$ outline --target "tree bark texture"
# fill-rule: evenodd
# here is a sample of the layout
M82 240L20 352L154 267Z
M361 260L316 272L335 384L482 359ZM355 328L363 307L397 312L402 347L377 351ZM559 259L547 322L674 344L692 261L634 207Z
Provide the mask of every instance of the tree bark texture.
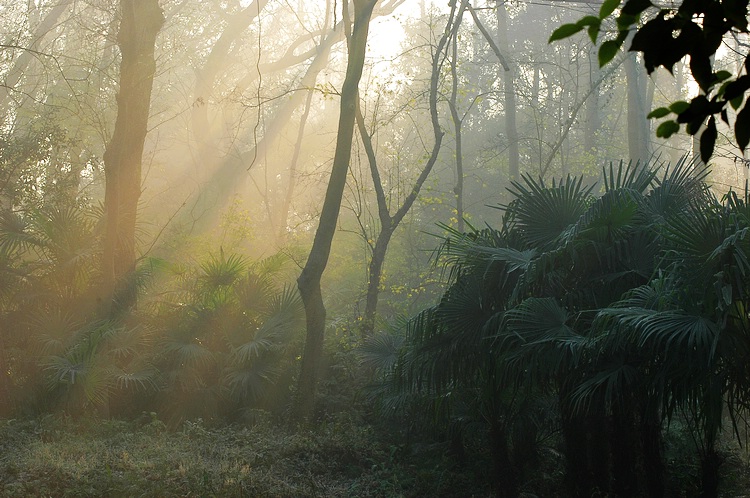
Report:
M141 190L141 175L142 157L147 128L154 75L156 67L154 54L156 37L164 22L164 17L157 0L121 0L121 18L118 42L121 52L120 84L117 99L117 116L112 137L104 152L105 178L105 213L106 227L103 256L103 289L101 297L105 312L112 313L135 305L135 294L130 277L135 269L135 232L137 208Z
M321 279L329 258L332 240L335 233L349 166L358 98L358 86L363 70L370 19L377 0L354 0L354 22L349 44L349 49L346 73L341 93L341 104L336 146L332 168L318 226L309 256L298 280L298 286L305 310L306 318L306 339L297 391L295 411L298 418L309 419L313 413L317 380L322 355L325 327L326 311L321 292Z

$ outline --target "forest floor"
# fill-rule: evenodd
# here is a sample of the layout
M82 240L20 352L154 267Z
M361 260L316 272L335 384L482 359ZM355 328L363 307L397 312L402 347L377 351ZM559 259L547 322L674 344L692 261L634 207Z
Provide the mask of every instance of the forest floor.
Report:
M258 420L250 425L213 427L201 421L185 422L171 430L152 413L130 422L63 416L48 416L26 420L0 420L0 497L410 497L492 497L492 478L488 457L473 447L463 465L458 465L445 444L406 442L402 431L374 427L364 421L342 417L306 427L285 425L272 421L268 414L260 411ZM667 489L668 496L697 496L700 472L697 463L686 458L684 437L666 441ZM750 497L750 466L745 451L734 444L726 447L720 497ZM550 448L544 453L542 467L521 487L535 497L563 496L563 464L558 452Z
M373 496L487 496L489 492L476 483L488 481L486 476L472 475L469 470L449 471L441 447L431 452L426 447L416 454L404 456L398 446L387 443L375 435L371 427L346 420L319 424L311 429L286 427L263 421L250 427L209 428L201 422L187 422L178 430L168 430L161 421L145 417L141 423L106 420L47 417L30 421L0 420L0 497L157 497L218 496L222 497Z

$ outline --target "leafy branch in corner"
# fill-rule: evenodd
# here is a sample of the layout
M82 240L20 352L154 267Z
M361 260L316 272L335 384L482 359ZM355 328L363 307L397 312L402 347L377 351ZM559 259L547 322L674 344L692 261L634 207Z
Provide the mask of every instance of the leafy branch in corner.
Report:
M750 53L745 54L744 64L735 73L725 70L713 70L712 61L726 34L748 33L748 0L685 0L677 7L660 7L648 0L604 0L597 16L587 15L575 23L565 24L556 29L549 38L549 43L569 37L585 29L592 41L596 43L605 20L615 18L617 35L602 42L599 47L598 58L601 67L610 62L626 41L630 39L629 51L641 53L649 75L660 66L672 72L675 64L688 55L690 72L701 90L700 94L689 101L677 101L666 107L657 108L649 114L649 118L670 118L660 123L656 131L657 137L667 138L680 131L681 125L685 123L687 133L691 135L699 134L701 159L705 162L712 156L717 135L717 114L730 128L729 107L737 113L733 124L735 139L739 148L744 152L750 142L750 107L747 103L746 95L750 89ZM641 23L641 17L649 18Z

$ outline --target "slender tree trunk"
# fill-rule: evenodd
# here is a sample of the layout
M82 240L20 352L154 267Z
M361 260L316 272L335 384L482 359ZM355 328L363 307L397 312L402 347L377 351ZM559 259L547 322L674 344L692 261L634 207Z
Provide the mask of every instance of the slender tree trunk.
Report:
M637 440L633 416L629 406L615 406L613 410L610 439L610 444L612 456L612 492L614 496L625 498L637 496L638 491L636 469L637 458L636 449Z
M510 458L510 451L507 431L501 425L498 421L492 421L489 435L494 472L497 480L496 484L497 496L501 498L516 498L519 494L517 477Z
M306 318L306 340L298 384L295 411L298 418L309 419L313 413L319 366L321 361L325 328L326 311L321 292L321 279L329 258L332 240L335 232L348 170L352 144L356 111L358 100L358 86L363 70L370 18L377 0L354 0L354 22L349 44L347 68L341 94L341 102L337 140L332 169L318 227L308 259L298 279L298 286L305 310Z
M541 116L539 104L540 82L541 76L539 67L535 65L533 76L531 102L531 108L533 112L537 137L536 143L537 155L537 163L541 169L543 159L544 131L544 127L540 122L540 116Z
M117 99L118 111L113 136L104 153L106 183L105 188L105 207L106 227L103 257L103 288L101 297L104 310L107 314L126 309L135 304L135 292L130 278L135 268L135 230L137 206L141 191L141 165L150 107L150 100L156 66L154 55L156 37L165 21L157 0L121 0L121 20L118 42L121 52L120 88Z
M561 134L553 146L546 160L541 168L540 176L544 177L551 166L553 160L565 141L576 119L577 115L584 105L589 96L598 89L599 85L619 67L623 60L622 58L618 62L611 63L609 70L605 73L601 74L596 84L591 86L578 103L572 107L570 114L567 120L563 125Z
M304 111L301 117L292 158L291 157L289 172L289 181L283 203L279 213L278 221L277 234L278 241L282 243L286 233L287 225L296 183L297 167L304 137L304 133L311 106L314 89L310 89L307 94Z
M466 3L466 7L472 16L475 23L498 59L503 69L504 104L506 136L508 141L509 177L512 181L519 177L519 148L516 118L516 98L514 82L514 69L507 55L510 51L507 35L507 13L504 3L497 1L497 43L486 29L470 4Z
M456 184L454 188L454 193L456 201L456 209L457 229L462 233L464 229L464 210L463 201L464 179L463 160L462 137L462 125L463 123L458 111L457 99L458 91L458 83L457 62L458 52L457 48L458 42L457 30L460 25L462 19L464 8L463 2L462 6L457 15L451 43L452 51L450 67L452 80L449 107L454 127L455 137Z
M187 202L191 209L186 214L198 213L201 218L199 222L194 225L194 229L199 232L207 230L215 219L210 216L203 216L206 212L219 210L231 200L240 181L255 164L258 158L262 158L288 125L295 111L305 100L306 91L295 91L279 107L268 121L263 135L251 150L240 153L235 153L224 158L210 177L206 179L206 185ZM332 48L340 39L343 33L342 24L338 23L335 28L331 29L320 42L311 61L298 85L300 89L313 89L318 76L327 66ZM279 70L299 61L294 56L284 57L274 69Z
M0 405L0 417L10 417L12 412L14 409L10 395L11 379L9 372L7 361L7 348L5 338L8 329L5 326L0 324L0 400L4 400Z
M598 89L601 70L598 63L597 54L597 47L594 44L589 51L589 87L591 90L590 95L586 103L586 125L584 139L584 144L586 152L596 155L596 133L599 129L601 125L599 113L599 93Z
M373 250L368 270L368 281L365 310L363 321L363 336L370 336L374 330L378 302L379 298L382 270L386 255L387 249L395 227L388 226L382 228L379 234Z
M724 461L724 459L715 448L713 444L700 454L701 482L700 498L715 498L719 496L720 473L720 469Z
M437 104L438 86L441 72L443 51L450 36L455 36L459 21L454 22L455 3L452 8L444 31L433 54L430 79L429 102L430 115L434 139L433 147L429 157L411 190L395 214L391 216L379 171L374 147L358 105L356 112L356 119L359 131L368 160L376 196L380 229L373 251L369 267L366 303L362 327L362 335L366 337L373 333L379 296L382 269L389 243L394 232L412 206L437 160L444 135L439 123ZM466 0L464 0L461 9L465 8Z

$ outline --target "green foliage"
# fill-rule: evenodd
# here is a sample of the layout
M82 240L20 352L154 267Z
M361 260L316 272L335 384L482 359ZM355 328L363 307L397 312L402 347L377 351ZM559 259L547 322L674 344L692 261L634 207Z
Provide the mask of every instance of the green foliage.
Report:
M498 474L498 489L524 481L520 470L532 464L539 450L541 427L560 424L568 466L570 494L589 495L596 488L620 495L624 481L645 493L664 488L663 462L658 442L664 424L679 415L692 432L703 471L705 491L718 470L715 450L726 410L737 421L750 393L742 359L748 355L748 281L748 200L731 192L722 203L712 196L703 182L706 174L685 161L660 173L649 165L629 164L604 170L604 194L596 198L573 177L550 185L527 177L511 189L516 198L501 208L505 211L501 228L471 229L466 235L449 230L441 252L448 255L451 283L438 304L423 311L408 324L399 359L392 365L394 339L374 338L365 351L371 359L378 351L391 380L380 395L403 413L419 402L431 408L432 423L448 427L450 420L480 420L488 425L485 440L497 462L510 462L517 475ZM528 403L541 398L560 409L543 411L538 423L527 425ZM631 463L609 469L599 466L609 460ZM412 395L411 401L399 400L399 393ZM650 470L639 476L638 465Z
M686 130L691 136L701 132L701 158L706 163L713 153L717 136L716 114L729 126L728 110L730 106L735 110L742 109L734 123L734 133L737 144L743 152L750 141L747 112L742 104L750 87L750 76L742 74L742 68L735 74L725 70L713 68L712 60L725 37L748 32L748 0L730 2L715 0L685 1L674 7L658 7L647 0L609 0L601 6L599 17L587 16L575 23L561 26L550 36L549 43L570 37L587 26L598 26L595 30L588 30L594 43L599 33L598 25L621 9L616 16L617 36L604 41L599 50L600 67L611 61L627 39L629 31L636 31L628 50L642 53L647 72L652 73L657 67L663 67L672 72L675 65L686 57L690 58L690 71L702 92L684 106L657 109L648 116L660 119L674 112L676 119L663 122L657 130L657 136L666 138L677 132L680 124L686 124ZM744 69L750 68L750 55L745 54Z
M18 412L63 409L74 414L89 410L125 414L143 409L162 410L173 400L171 407L174 423L184 417L203 416L207 419L241 416L242 412L272 401L279 391L272 389L282 370L294 364L291 346L302 328L302 307L296 292L281 283L284 259L276 256L254 264L237 255L210 257L201 264L169 274L176 267L158 259L143 258L130 281L142 297L140 308L115 319L102 317L98 297L100 255L98 210L46 206L22 211L4 211L0 218L0 276L4 283L0 296L2 363L6 366L0 379L0 390L9 401L3 409ZM149 285L161 280L153 290Z
M221 417L241 417L243 412L267 405L271 391L282 370L291 366L294 354L289 345L299 336L304 325L302 304L295 290L289 287L279 287L273 274L281 269L274 260L252 264L237 255L224 256L223 251L219 257L211 257L192 272L177 294L179 300L158 302L158 312L151 319L160 336L159 345L151 360L158 369L161 394L160 409L169 411L171 423L199 416L209 421Z

